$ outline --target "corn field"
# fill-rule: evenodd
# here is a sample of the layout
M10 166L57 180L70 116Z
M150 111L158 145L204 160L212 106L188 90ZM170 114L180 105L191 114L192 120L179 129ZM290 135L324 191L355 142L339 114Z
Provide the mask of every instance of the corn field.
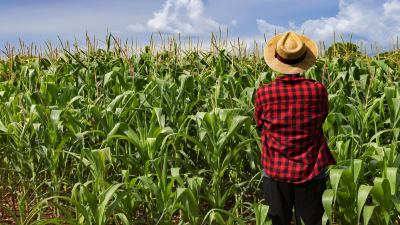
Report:
M18 51L9 46L3 51L0 65L0 224L161 224L272 224L267 216L268 206L263 204L261 189L260 140L253 118L253 102L256 89L262 84L270 82L278 75L267 67L260 52L261 46L250 52L239 40L233 43L222 42L213 37L209 49L194 45L184 49L177 40L169 40L156 49L154 43L141 49L108 35L102 48L88 38L85 46L61 43L61 47L53 47L49 42L45 49L39 50L32 46L21 45ZM400 57L397 51L377 57L361 54L334 54L319 57L315 66L303 75L321 82L328 87L330 111L323 128L331 149L338 163L329 169L328 189L324 193L322 200L325 211L322 223L347 225L366 224L382 225L399 224L400 206L399 170L400 162L399 144L400 124Z

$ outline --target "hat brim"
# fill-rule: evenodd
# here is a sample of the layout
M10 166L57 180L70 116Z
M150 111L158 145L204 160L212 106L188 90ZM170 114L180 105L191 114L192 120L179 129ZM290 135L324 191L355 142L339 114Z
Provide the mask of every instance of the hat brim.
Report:
M277 43L283 34L279 34L271 38L268 42L264 50L264 57L265 61L270 68L278 72L286 74L297 74L303 72L309 68L315 63L318 53L318 48L314 41L303 35L299 35L300 38L306 46L307 50L306 56L301 62L294 64L286 64L275 58L275 54Z

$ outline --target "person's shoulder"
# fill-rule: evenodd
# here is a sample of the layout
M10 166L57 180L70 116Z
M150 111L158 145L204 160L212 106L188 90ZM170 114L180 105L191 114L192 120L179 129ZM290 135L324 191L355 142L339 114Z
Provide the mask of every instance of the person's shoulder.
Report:
M259 95L263 93L264 94L268 92L268 89L272 88L270 87L274 85L275 85L276 81L271 81L271 82L263 84L262 84L258 87L256 91L256 95Z
M319 93L320 93L324 96L327 96L328 95L327 90L327 86L323 84L322 83L317 81L316 83L317 89L318 87Z
M326 85L325 85L318 81L313 79L305 79L306 81L307 82L313 85L317 88L320 89L325 90L327 89Z
M323 97L321 98L326 98L326 97L328 94L327 90L327 86L320 82L315 80L313 80L314 91L315 89L317 94L317 95Z

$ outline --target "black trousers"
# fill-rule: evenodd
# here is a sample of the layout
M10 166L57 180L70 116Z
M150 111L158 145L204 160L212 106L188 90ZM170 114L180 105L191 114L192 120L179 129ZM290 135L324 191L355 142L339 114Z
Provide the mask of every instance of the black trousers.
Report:
M269 207L268 217L271 218L273 225L290 225L292 220L292 210L294 206L295 211L296 225L302 225L301 219L305 225L322 225L322 218L324 211L322 204L322 195L326 187L326 178L320 179L314 179L302 184L295 184L279 182L267 177L263 177L263 189L264 197Z

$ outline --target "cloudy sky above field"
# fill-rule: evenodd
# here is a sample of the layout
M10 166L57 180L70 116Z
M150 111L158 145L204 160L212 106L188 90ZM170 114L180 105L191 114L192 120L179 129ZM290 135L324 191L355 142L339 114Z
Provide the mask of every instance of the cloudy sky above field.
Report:
M272 36L275 31L280 32L290 29L305 33L317 41L323 40L329 44L332 40L334 31L348 41L352 35L352 41L362 41L366 43L377 43L382 47L390 48L396 41L396 36L400 34L400 0L304 0L300 1L295 0L188 0L74 0L0 0L0 48L7 43L17 44L20 38L26 42L40 44L47 40L58 41L58 36L63 40L76 40L83 42L85 32L102 38L107 30L122 38L127 38L142 44L147 44L151 33L176 34L180 33L183 38L190 36L206 40L209 39L210 33L228 29L230 37L239 37L243 40L250 42L255 39L261 43L264 39L264 33L267 38Z

